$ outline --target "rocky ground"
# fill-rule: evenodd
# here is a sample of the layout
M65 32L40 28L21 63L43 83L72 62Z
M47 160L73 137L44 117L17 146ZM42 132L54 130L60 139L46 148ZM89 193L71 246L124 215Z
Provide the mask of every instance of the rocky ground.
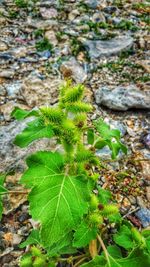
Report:
M123 141L128 145L128 154L127 158L120 154L118 162L110 160L110 151L106 148L97 152L107 166L100 176L100 184L105 188L110 188L119 204L122 215L127 218L138 227L149 227L150 223L150 99L150 38L149 34L150 26L150 1L131 0L127 1L115 0L68 0L30 1L20 0L0 0L0 92L1 114L0 118L1 124L0 137L1 163L0 172L11 172L7 179L7 186L14 190L20 189L17 182L25 166L23 162L25 157L36 150L50 148L53 144L46 140L42 140L26 149L20 149L13 145L14 136L25 127L25 123L12 120L10 114L14 107L18 106L27 109L31 109L47 104L57 104L58 87L65 78L72 78L74 82L80 82L85 84L87 88L86 101L90 101L93 105L92 120L102 117L113 127L117 128L121 131ZM5 198L5 206L4 215L0 227L0 265L5 267L18 266L18 260L23 251L18 246L28 235L32 227L36 226L28 214L28 205L25 195L11 194L9 198Z

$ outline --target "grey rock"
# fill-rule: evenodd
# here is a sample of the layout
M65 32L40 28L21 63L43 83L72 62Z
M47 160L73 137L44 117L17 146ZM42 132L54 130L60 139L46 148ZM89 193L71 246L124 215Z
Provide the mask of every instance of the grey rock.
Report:
M125 111L132 108L141 109L150 109L150 91L146 90L140 91L137 87L130 85L125 87L121 86L116 87L112 89L108 87L102 87L96 91L95 95L96 103L99 105L103 105L113 110L120 110Z
M148 227L150 224L150 210L146 208L142 208L134 214L137 216L135 217L139 217L138 218L141 222L144 228Z
M98 58L102 56L104 56L108 57L114 55L116 55L123 51L127 50L132 47L133 43L133 38L129 36L119 36L121 37L112 38L114 39L104 41L100 40L86 40L86 39L82 41L89 54L90 57L93 58Z
M60 68L60 69L64 76L65 78L68 74L78 83L82 83L86 80L87 76L87 75L82 66L81 67L79 63L78 63L74 57L71 58L67 61L63 63L62 64Z
M51 146L52 142L53 141L48 139L44 139L37 141L33 142L29 147L25 148L20 148L13 144L13 142L17 134L18 134L26 127L26 123L32 119L30 117L30 120L28 119L24 121L18 121L20 122L14 121L9 124L10 125L2 126L0 128L0 163L1 161L0 168L0 172L5 172L14 169L22 170L25 166L24 159L25 158L30 154L36 152L34 151L43 150L49 150Z

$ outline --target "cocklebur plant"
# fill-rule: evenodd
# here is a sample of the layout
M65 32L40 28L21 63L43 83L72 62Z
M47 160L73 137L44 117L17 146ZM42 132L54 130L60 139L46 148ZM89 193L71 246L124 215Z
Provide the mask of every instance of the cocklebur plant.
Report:
M69 80L60 87L59 101L57 106L42 107L37 110L27 111L16 107L12 113L13 117L18 120L25 119L29 117L34 118L27 125L23 132L16 136L14 143L22 148L26 147L35 141L41 138L55 138L56 142L56 146L55 151L39 151L27 158L26 161L28 168L22 176L20 182L28 191L29 211L33 219L39 222L40 228L32 231L26 241L20 245L21 248L29 246L30 250L21 258L20 265L22 267L38 266L45 267L55 266L59 263L69 264L74 267L81 266L127 266L127 262L131 259L132 263L136 262L136 266L143 267L139 263L141 258L137 257L138 253L144 260L145 267L149 267L149 259L148 255L149 243L148 239L139 238L140 234L136 229L132 231L132 248L123 247L119 239L128 238L128 233L124 232L126 226L121 218L116 204L114 204L110 192L101 188L98 184L99 172L101 168L101 164L100 160L96 155L96 150L108 146L112 152L112 158L115 159L120 151L127 153L126 147L122 144L120 133L117 129L112 129L101 119L89 125L88 120L87 113L92 111L92 107L90 104L83 102L84 94L84 86L80 84L73 86ZM114 236L109 235L109 228L106 226L112 223L115 224L118 231ZM3 185L5 180L4 175L0 181L0 189L1 195L10 193ZM2 198L1 196L0 209L2 214ZM58 146L62 148L58 153ZM121 247L127 250L122 252Z

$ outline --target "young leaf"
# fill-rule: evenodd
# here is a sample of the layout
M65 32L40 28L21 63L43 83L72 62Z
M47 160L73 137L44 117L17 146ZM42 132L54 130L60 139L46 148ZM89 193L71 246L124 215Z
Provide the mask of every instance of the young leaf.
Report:
M105 257L103 256L97 256L89 262L81 265L80 267L110 267L112 266L107 266L106 263Z
M17 135L14 141L14 144L18 145L18 146L23 148L27 146L32 142L38 139L43 138L51 138L53 136L53 132L51 128L52 127L48 125L48 126L43 125L40 120L37 119L27 124L28 125L22 132L22 133Z
M64 163L63 160L63 156L57 153L45 152L39 152L29 157L27 163L29 168L24 175L21 180L24 183L29 186L34 185L32 190L29 195L30 209L33 219L40 221L42 226L41 233L41 238L43 242L44 246L50 246L59 241L61 237L73 230L82 218L83 214L87 212L87 201L89 194L87 187L87 182L83 177L77 176L71 176L66 173L61 169ZM31 181L33 178L33 184Z
M107 247L107 250L109 254L110 255L114 258L116 259L119 258L117 259L122 258L122 254L120 248L118 246L114 245L111 245Z
M11 116L18 120L20 120L24 119L28 117L35 116L35 117L39 117L39 112L37 110L27 111L29 110L24 110L18 107L15 107L11 114Z
M103 204L108 204L108 203L111 199L111 195L110 191L100 188L98 188L98 198L100 203Z
M116 244L128 250L128 249L132 249L134 247L134 243L132 237L132 233L130 229L125 225L124 225L122 226L121 226L119 231L114 236L114 240Z
M5 179L6 176L4 175L0 175L0 220L2 216L3 208L2 197L3 193L7 192L8 190L3 186Z
M39 230L32 230L32 231L26 240L19 245L20 248L23 248L29 245L36 244L40 244Z
M87 134L87 138L88 144L89 144L93 145L94 141L94 130L92 129L88 129Z
M90 227L86 222L82 221L75 233L74 236L73 245L78 248L83 247L84 247L90 243L90 241L95 239L97 234L97 229L94 227Z
M101 118L100 120L95 123L96 130L100 133L101 140L98 139L95 145L96 148L100 149L104 147L106 145L108 145L112 152L112 157L114 160L117 156L120 150L122 150L123 153L127 154L127 148L120 142L121 134L120 136L120 131L116 129L110 129L110 126L105 123ZM115 138L115 142L114 140Z

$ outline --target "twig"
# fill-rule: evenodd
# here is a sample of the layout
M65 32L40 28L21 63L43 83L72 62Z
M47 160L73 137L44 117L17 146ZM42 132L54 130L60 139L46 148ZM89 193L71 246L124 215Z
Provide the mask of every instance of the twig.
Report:
M123 216L123 218L124 218L133 213L140 209L139 207L138 207L134 209L128 212L128 213Z
M28 191L7 191L5 192L1 192L0 195L11 194L28 194L30 192Z

